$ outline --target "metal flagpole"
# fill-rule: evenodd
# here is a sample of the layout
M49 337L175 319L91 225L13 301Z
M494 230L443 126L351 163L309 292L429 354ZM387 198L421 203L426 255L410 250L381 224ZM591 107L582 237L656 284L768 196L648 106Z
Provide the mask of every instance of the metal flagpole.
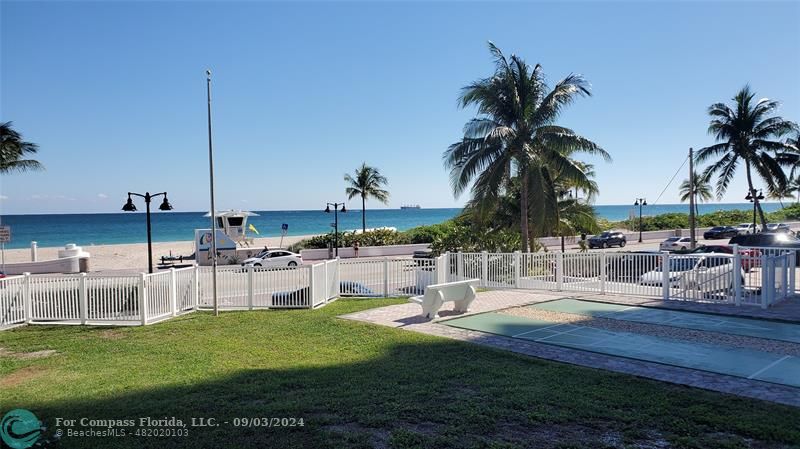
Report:
M212 277L213 307L215 316L219 315L217 292L217 255L216 232L215 200L214 195L214 180L213 157L212 134L211 103L210 89L211 81L211 71L206 69L207 79L207 84L208 138L209 163L210 183L210 211L212 227L211 247L212 255Z

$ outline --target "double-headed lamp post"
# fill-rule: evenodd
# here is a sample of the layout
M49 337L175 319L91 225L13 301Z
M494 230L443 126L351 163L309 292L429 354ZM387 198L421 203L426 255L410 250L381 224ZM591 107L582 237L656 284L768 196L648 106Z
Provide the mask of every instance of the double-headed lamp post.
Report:
M341 206L341 213L347 213L344 201L341 203L326 203L325 213L331 213L331 206L333 206L334 218L335 216L334 225L334 240L335 256L338 257L338 218L339 206Z
M756 191L756 189L751 189L753 190L749 191L745 199L753 203L753 233L755 233L757 228L756 209L757 211L757 202L765 198L761 190Z
M148 265L149 273L153 273L152 256L151 218L150 204L152 199L159 196L164 196L163 200L159 207L159 210L166 211L172 210L173 206L169 203L166 192L157 193L152 195L148 192L143 195L138 193L128 192L128 198L121 210L128 212L133 212L137 210L131 196L138 196L144 198L146 205L146 218L147 230L148 252Z
M639 237L638 242L641 243L643 242L642 233L642 229L643 225L642 220L642 208L647 205L646 199L642 198L637 198L634 204L634 206L638 206L639 208Z

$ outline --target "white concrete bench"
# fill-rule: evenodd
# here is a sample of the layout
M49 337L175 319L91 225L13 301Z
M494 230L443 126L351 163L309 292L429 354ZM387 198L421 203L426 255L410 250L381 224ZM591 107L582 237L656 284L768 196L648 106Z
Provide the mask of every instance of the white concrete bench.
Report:
M480 282L479 278L470 280L458 281L449 283L435 284L426 287L424 296L409 297L409 301L419 304L422 308L422 314L427 318L432 319L438 317L437 313L445 302L454 302L456 311L464 313L469 311L469 307L476 296L476 288Z

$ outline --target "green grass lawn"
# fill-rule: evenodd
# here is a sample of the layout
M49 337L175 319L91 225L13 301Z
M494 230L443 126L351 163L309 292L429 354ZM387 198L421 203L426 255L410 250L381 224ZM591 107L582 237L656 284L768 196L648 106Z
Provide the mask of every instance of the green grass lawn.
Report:
M335 316L400 301L373 299L368 300L341 300L319 310L230 312L215 317L208 313L196 313L153 326L129 328L42 327L37 325L0 333L0 348L18 353L55 349L56 354L36 360L0 355L0 413L16 407L29 408L48 424L48 433L55 431L55 418L134 419L141 417L213 418L231 422L236 418L274 417L303 418L303 428L249 428L228 426L188 428L189 436L168 438L61 438L60 447L206 447L339 448L345 447L434 448L610 447L773 448L800 446L800 409L525 357L506 352L390 328L339 319Z

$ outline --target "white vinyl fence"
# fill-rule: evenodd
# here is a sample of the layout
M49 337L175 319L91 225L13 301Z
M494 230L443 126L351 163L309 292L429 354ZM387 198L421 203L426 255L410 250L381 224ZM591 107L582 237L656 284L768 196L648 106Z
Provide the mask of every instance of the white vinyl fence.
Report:
M493 288L537 289L612 294L700 302L725 303L766 307L791 296L800 294L800 281L797 277L799 250L768 248L739 248L734 245L733 254L685 254L620 252L544 253L455 253L444 255L447 266L439 269L446 272L446 281L480 279L480 287Z
M677 300L767 307L788 297L800 294L797 275L799 251L768 248L739 248L734 245L733 254L682 254L625 252L541 253L448 253L433 259L383 258L332 260L304 266L271 269L259 267L217 267L217 306L222 310L250 310L260 308L318 308L341 296L407 296L423 294L428 285L467 279L480 279L480 287L548 290L614 294ZM147 325L197 310L214 308L211 267L193 267L150 274L122 275L82 274L8 277L0 280L0 329L29 324Z
M197 310L213 307L213 292L211 267L192 267L149 274L125 275L78 274L37 276L25 275L0 279L0 330L25 324L106 325L147 325ZM265 269L258 267L218 267L218 305L221 310L268 308L318 308L339 296L338 259L308 266L274 269Z

